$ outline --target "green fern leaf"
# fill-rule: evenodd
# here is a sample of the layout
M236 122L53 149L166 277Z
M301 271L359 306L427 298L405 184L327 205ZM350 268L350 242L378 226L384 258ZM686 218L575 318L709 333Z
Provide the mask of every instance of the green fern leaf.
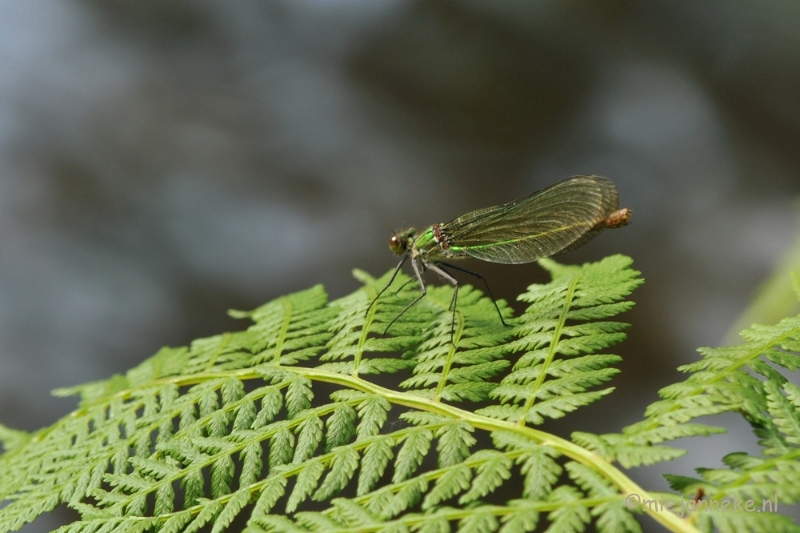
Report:
M168 518L159 531L159 533L177 533L183 530L186 525L192 520L192 514L187 510L175 514Z
M231 484L235 470L235 466L232 458L228 455L223 455L212 465L212 475L211 479L212 497L215 499L230 494L231 490Z
M292 462L296 464L302 463L312 457L317 449L323 438L323 423L319 416L315 413L310 413L308 417L300 424Z
M510 501L512 512L501 519L503 524L500 529L500 533L527 533L535 530L540 518L540 514L537 508L525 500Z
M674 440L681 438L697 436L708 436L722 433L726 430L722 428L700 424L687 423L682 425L670 426L652 427L646 424L640 426L635 424L627 427L623 430L623 435L630 436L629 442L636 445L651 444L658 444L662 442Z
M786 396L781 392L778 384L774 381L765 381L764 386L766 394L766 407L767 411L771 416L773 422L783 435L786 442L791 444L800 445L800 412L798 412L797 406ZM793 391L796 395L797 389L795 385Z
M279 412L283 406L283 397L277 387L270 386L261 389L259 392L264 394L261 398L261 407L255 419L250 426L254 430L262 428L272 421Z
M470 514L459 522L458 529L458 533L491 533L495 531L499 528L499 523L496 517L491 512L476 512Z
M155 499L154 514L160 516L168 514L174 511L175 492L171 483L165 483L158 487L155 494Z
M355 434L355 422L357 415L356 411L353 407L346 403L339 403L334 412L328 419L326 424L327 430L325 449L327 452L334 448L348 443Z
M302 512L297 514L297 518L296 523L303 528L304 531L328 531L341 529L346 526L346 524L329 516L314 512Z
M261 488L261 493L251 514L251 521L257 520L264 517L268 516L270 512L274 507L278 500L284 495L287 483L287 479L280 475L274 475L267 478L264 482Z
M286 395L286 407L289 418L292 418L302 411L310 407L313 396L313 392L311 386L311 381L301 376L295 376L291 378Z
M592 515L597 517L597 529L602 533L611 533L624 532L640 533L642 530L640 525L622 501L610 502L599 505L592 510Z
M469 490L459 500L459 504L463 505L474 501L484 497L493 492L511 477L511 471L512 461L504 454L496 451L488 450L482 450L475 453L466 463L478 463L477 470L478 472Z
M256 520L252 520L248 523L248 527L245 529L245 533L265 533L269 532L292 533L305 533L306 530L295 526L294 522L287 517L279 515L265 515L260 517Z
M236 432L245 430L250 428L256 419L257 415L256 403L255 402L257 395L251 394L241 404L237 410L233 423L233 431Z
M450 466L461 462L469 456L471 447L477 442L472 435L474 429L470 425L462 421L444 421L444 425L436 431L437 442L438 462L440 467Z
M194 468L187 471L185 476L182 480L182 485L185 489L185 508L195 505L204 495L204 481L202 471L198 468Z
M357 407L360 420L357 430L357 440L360 441L378 434L388 418L388 414L391 408L391 403L384 399L378 396L366 397Z
M359 476L357 494L364 495L373 489L378 481L383 475L387 467L389 462L394 457L393 446L394 439L391 437L381 437L373 440L366 448L362 462Z
M276 432L270 441L269 460L269 465L271 471L282 465L289 464L294 454L295 438L288 426L284 425Z
M422 461L429 451L433 435L429 430L423 428L409 432L395 460L395 470L393 478L394 483L402 481L410 477L416 470L421 465Z
M322 461L314 460L305 464L303 469L299 473L294 489L287 503L286 508L288 513L294 512L298 507L302 503L306 500L317 487L320 480L325 470Z
M583 531L591 519L590 513L581 503L581 495L575 488L568 486L561 486L554 490L550 495L548 499L549 501L561 504L561 506L549 513L548 518L551 524L547 531L550 533L575 533Z
M392 374L408 370L414 367L414 361L380 358L370 358L368 359L362 359L358 368L358 374L373 375L387 373ZM349 364L348 369L353 367Z
M543 423L546 417L554 419L560 418L582 406L588 405L608 394L612 392L615 388L610 388L599 391L585 392L572 394L565 396L552 398L538 403L532 406L525 414L525 420L530 423L536 425Z
M793 523L789 517L777 515L770 513L762 513L742 511L735 511L729 509L712 513L708 513L704 516L711 521L716 529L723 533L736 533L744 531L764 531L784 533L797 533L800 529L797 525Z
M342 447L334 450L331 468L323 482L317 490L313 497L317 501L325 500L346 487L359 465L359 454L354 450L346 447Z
M379 522L375 516L362 506L349 500L341 498L336 498L331 501L334 509L334 515L338 521L348 525L350 527L366 528L377 525Z
M451 533L449 521L446 516L436 516L434 515L421 524L418 530L419 533Z
M219 515L223 509L223 505L217 501L209 501L205 502L200 502L204 504L204 506L200 512L186 528L183 533L195 533L200 530L203 526L215 519Z
M385 494L391 496L388 498L376 498L372 508L373 513L380 516L384 519L388 519L394 517L418 504L421 500L423 495L428 489L429 485L427 480L423 477L409 480L400 484L399 488L393 496L391 495L397 487L390 486L376 491L376 495L381 495ZM377 505L378 501L384 505L378 507Z
M249 490L242 490L235 492L216 519L213 527L211 533L221 533L226 530L233 520L240 514L244 507L250 503L251 497Z
M254 440L246 445L240 454L242 464L242 468L239 480L239 487L245 487L254 484L260 479L263 467L262 454L262 448L258 440Z
M485 400L489 397L490 392L497 386L493 383L487 383L479 382L477 383L459 383L444 386L439 394L439 399L444 401L459 402L464 401L477 402Z
M422 510L430 509L438 505L442 502L452 497L469 488L472 477L471 469L465 465L457 465L444 470L443 475L437 478L434 488L426 496L422 504Z

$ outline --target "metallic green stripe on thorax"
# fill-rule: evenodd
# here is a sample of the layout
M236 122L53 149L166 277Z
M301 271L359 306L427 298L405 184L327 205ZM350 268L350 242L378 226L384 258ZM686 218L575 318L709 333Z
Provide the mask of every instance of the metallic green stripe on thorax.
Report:
M425 230L414 240L413 245L419 252L424 254L429 252L431 248L435 248L439 246L434 239L432 227L430 227Z

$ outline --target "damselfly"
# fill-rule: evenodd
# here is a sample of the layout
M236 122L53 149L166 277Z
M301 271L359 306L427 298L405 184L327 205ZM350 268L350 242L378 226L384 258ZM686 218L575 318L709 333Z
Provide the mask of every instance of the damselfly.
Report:
M453 285L454 291L450 307L453 312L451 324L451 341L454 328L459 283L447 269L465 272L482 280L504 325L503 317L483 276L445 261L471 257L490 262L512 264L526 263L572 250L588 242L605 229L622 227L629 222L632 211L626 208L619 209L617 188L610 179L599 176L574 176L558 182L546 188L509 203L473 211L445 223L438 223L420 232L411 227L393 235L388 246L397 255L403 256L386 286L378 294L369 307L367 312L391 285L405 262L410 258L414 275L420 286L421 294L405 307L386 327L386 333L398 318L427 294L423 274L427 270L433 271Z

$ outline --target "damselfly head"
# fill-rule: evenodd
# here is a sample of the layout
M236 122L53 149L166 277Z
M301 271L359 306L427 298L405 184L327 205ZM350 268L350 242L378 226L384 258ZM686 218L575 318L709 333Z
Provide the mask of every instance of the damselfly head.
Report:
M394 254L401 255L407 252L412 238L416 231L413 227L408 229L394 234L389 241L389 247Z

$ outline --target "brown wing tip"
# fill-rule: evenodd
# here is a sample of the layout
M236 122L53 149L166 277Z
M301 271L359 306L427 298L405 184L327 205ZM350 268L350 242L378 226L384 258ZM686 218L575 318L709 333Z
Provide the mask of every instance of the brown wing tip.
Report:
M628 224L632 215L632 210L627 208L623 208L613 212L600 221L596 223L592 229L620 228Z

